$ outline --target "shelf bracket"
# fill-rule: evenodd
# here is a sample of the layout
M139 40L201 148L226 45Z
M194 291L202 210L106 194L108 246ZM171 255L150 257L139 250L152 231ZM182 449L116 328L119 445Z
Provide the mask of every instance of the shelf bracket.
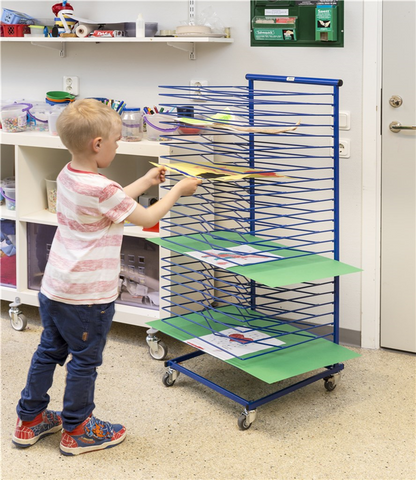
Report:
M167 41L167 45L185 51L189 53L189 59L192 60L196 60L196 46L195 42L182 43L168 42Z
M35 46L47 48L54 49L59 51L59 56L63 59L66 55L66 46L65 42L58 43L54 43L40 42L32 41L31 44Z

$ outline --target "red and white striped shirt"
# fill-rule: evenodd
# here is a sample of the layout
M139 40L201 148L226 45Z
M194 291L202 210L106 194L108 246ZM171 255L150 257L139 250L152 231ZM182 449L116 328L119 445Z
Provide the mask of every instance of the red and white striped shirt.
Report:
M124 221L136 208L136 202L124 193L123 189L120 185L100 174L75 170L68 163L60 173L57 180L57 213L58 227L51 248L42 283L41 292L50 299L69 304L92 304L109 303L118 297L118 283L120 268L120 253L123 235Z

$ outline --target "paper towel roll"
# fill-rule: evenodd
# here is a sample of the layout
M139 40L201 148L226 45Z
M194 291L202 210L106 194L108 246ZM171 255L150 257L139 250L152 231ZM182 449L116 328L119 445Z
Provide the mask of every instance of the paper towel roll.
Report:
M75 35L76 33L77 37L84 38L86 37L96 29L98 28L98 25L78 25L75 30Z

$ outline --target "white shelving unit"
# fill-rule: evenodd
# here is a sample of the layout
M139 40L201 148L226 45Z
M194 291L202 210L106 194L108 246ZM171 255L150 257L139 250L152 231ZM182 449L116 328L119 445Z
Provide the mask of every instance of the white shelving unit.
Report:
M8 210L5 205L0 206L0 218L14 220L16 224L16 288L0 286L1 300L12 301L18 296L23 304L38 306L38 291L29 288L28 267L28 224L57 226L56 214L50 213L47 209L47 200L45 178L55 178L64 165L70 160L70 155L58 137L49 135L48 133L34 132L6 133L0 132L2 177L16 175L16 210ZM110 167L105 170L104 174L124 186L142 175L151 167L149 161L158 162L160 157L171 153L171 148L152 141L143 140L132 143L120 141L116 157ZM147 321L161 318L161 311L143 307L116 303L115 321L144 327ZM125 226L124 235L130 237L150 238L159 236L159 233L145 232L139 226ZM161 189L160 195L158 190L150 194L159 196L163 194ZM166 254L159 251L159 256Z

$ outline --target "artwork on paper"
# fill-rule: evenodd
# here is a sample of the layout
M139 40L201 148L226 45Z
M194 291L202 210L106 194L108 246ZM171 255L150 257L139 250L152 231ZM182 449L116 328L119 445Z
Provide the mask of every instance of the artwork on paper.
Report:
M280 346L285 344L280 340L272 337L259 331L246 328L237 328L239 329L230 328L214 334L210 334L186 340L187 344L212 355L222 360L229 360L236 357L240 357L244 355L257 353L267 349Z
M257 169L251 169L244 167L238 167L227 165L214 165L216 166L182 163L179 162L166 164L150 162L154 166L159 167L163 166L169 171L187 176L205 178L222 181L233 181L245 178L253 178L273 180L277 178L281 180L289 179L286 175L282 175L272 171Z
M187 252L187 255L217 267L226 269L231 267L248 265L262 263L273 260L276 260L284 257L259 250L249 245L239 245L239 246L227 248L222 250L216 249L212 249L201 251L193 251Z

